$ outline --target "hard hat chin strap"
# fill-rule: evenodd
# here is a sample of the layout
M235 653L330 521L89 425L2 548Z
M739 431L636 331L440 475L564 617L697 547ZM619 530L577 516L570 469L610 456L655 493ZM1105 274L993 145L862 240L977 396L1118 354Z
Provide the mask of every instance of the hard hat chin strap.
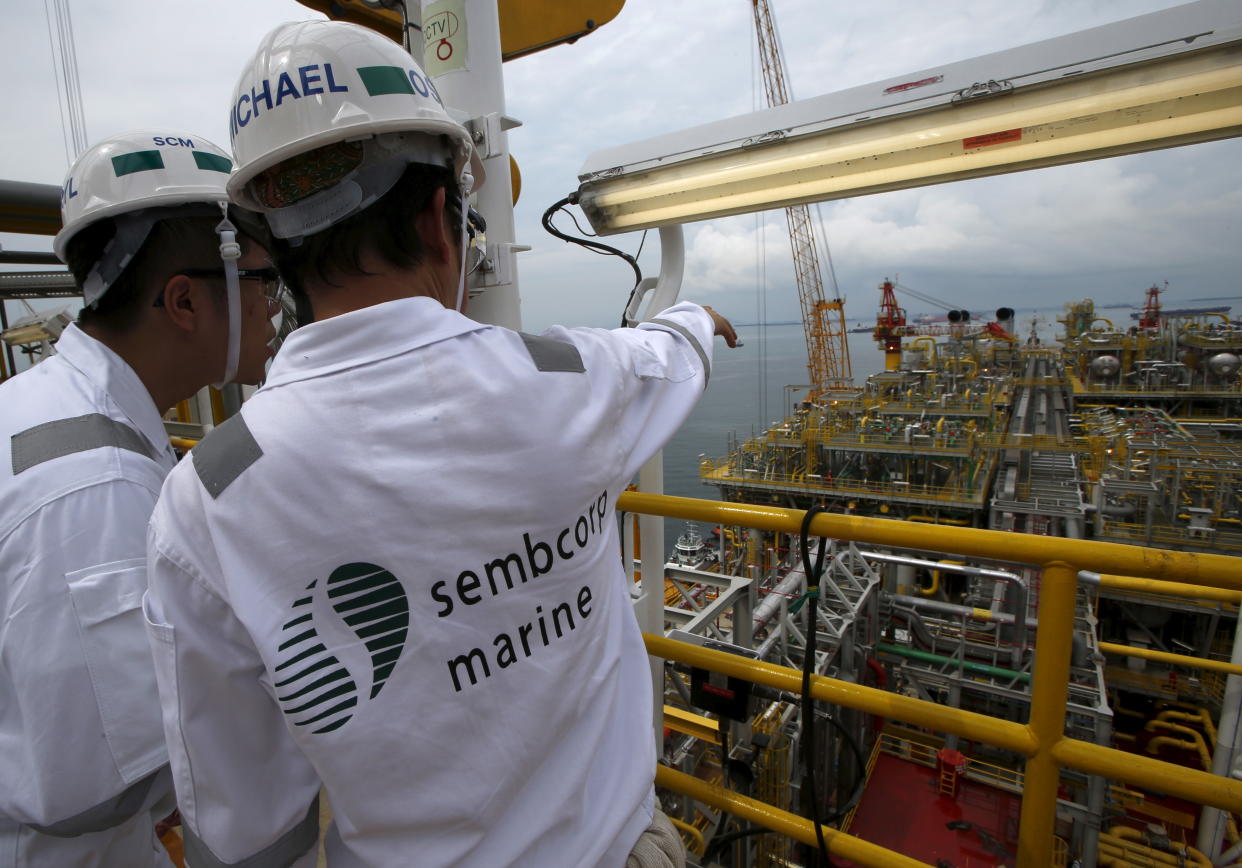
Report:
M460 209L461 213L460 238L459 248L460 258L459 282L455 308L456 312L462 312L465 297L468 242L469 193L473 185L473 176L467 164L463 169L459 182L461 202Z
M224 373L222 379L215 385L218 389L232 382L236 376L239 362L241 329L240 287L237 263L241 256L241 247L236 238L236 228L228 217L227 203L220 203L220 210L224 219L215 227L220 240L219 250L224 269L227 289L228 335Z

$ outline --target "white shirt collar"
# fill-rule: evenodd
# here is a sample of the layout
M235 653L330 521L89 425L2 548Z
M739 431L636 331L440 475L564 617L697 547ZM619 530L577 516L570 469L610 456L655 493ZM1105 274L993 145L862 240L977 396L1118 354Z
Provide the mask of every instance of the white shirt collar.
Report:
M74 325L70 324L61 334L55 346L57 357L76 369L103 393L111 402L118 414L123 417L150 442L157 454L171 456L172 450L163 421L149 392L135 371L115 352Z
M491 327L443 307L440 302L429 297L420 296L387 302L311 323L296 330L286 338L271 366L264 388L282 385L377 361L456 336Z

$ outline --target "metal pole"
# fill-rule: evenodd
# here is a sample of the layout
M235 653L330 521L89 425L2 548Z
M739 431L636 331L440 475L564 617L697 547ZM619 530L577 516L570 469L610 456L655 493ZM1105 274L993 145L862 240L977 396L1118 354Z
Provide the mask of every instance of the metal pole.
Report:
M470 129L486 173L486 183L476 195L478 209L487 221L488 261L470 288L486 290L470 301L468 314L476 320L520 331L521 316L515 256L516 248L507 130L520 124L505 115L505 97L501 55L498 7L495 0L423 0L421 19L424 44L413 48L446 105Z
M1082 834L1082 845L1081 858L1082 868L1096 868L1098 853L1100 831L1109 783L1106 778L1097 775L1093 775L1088 778L1087 819L1081 822ZM1095 719L1095 740L1097 744L1107 747L1111 740L1111 726L1108 718L1100 716Z
M640 627L645 633L664 636L664 559L665 545L664 518L642 513L639 518L639 531L641 546L642 595L635 609ZM663 696L663 677L664 659L651 655L650 660L653 688L653 733L656 739L657 756L662 752ZM643 492L663 493L663 472L662 451L641 467L639 474L639 487Z
M1212 765L1213 774L1225 777L1229 776L1235 760L1242 748L1239 743L1242 729L1239 725L1239 707L1242 703L1242 676L1231 674L1227 677ZM1196 848L1213 860L1221 851L1221 844L1225 823L1225 816L1219 809L1207 806L1202 811ZM1239 618L1235 633L1231 662L1242 665L1242 618Z
M1032 681L1030 722L1027 728L1036 741L1036 752L1027 760L1018 843L1018 868L1044 868L1052 864L1056 801L1059 782L1060 765L1053 755L1053 746L1063 738L1070 671L1077 577L1075 569L1061 562L1044 565L1040 589L1039 624L1037 631L1034 671Z

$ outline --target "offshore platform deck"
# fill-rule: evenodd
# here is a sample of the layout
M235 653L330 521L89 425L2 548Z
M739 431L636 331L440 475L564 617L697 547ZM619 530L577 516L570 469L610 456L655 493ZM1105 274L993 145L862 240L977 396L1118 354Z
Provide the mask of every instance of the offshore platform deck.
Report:
M727 504L797 510L820 506L839 516L897 520L943 529L944 545L872 545L849 539L830 539L818 599L814 673L1013 723L1031 725L1043 568L1020 556L971 557L954 549L958 529L990 529L1047 539L1049 553L1063 540L1107 541L1154 551L1242 555L1242 391L1238 378L1242 327L1219 314L1151 315L1120 333L1086 301L1066 305L1058 344L1017 338L1010 310L989 324L953 323L933 335L875 331L889 351L888 365L859 386L812 392L788 417L751 439L731 440L723 457L701 460L700 477ZM754 689L730 706L705 699L701 671L670 665L666 672L666 763L685 772L811 817L802 742L816 740L817 814L844 832L931 866L1017 865L1026 758L1011 749L842 707L818 706L809 720L794 696ZM1067 625L1064 737L1208 772L1236 739L1236 716L1226 703L1227 678L1237 679L1238 592L1201 589L1173 595L1166 583L1085 570L1073 575L1072 624ZM807 578L798 534L721 523L711 534L690 527L665 570L665 627L714 648L801 670L808 659ZM1203 850L1242 852L1236 817L1160 791L1063 767L1058 776L1052 865L1212 865ZM815 857L792 842L740 836L737 822L686 800L679 819L700 856L732 865L809 865ZM683 725L687 716L703 716L698 729Z

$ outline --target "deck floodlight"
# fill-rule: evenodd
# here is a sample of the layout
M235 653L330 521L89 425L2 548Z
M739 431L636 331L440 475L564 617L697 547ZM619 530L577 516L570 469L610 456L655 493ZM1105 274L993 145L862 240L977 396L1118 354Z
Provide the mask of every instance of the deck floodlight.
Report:
M580 173L579 201L596 232L609 234L820 201L1128 154L1242 135L1242 4L1233 0L1202 0L1175 8L870 85L808 99L590 155Z

